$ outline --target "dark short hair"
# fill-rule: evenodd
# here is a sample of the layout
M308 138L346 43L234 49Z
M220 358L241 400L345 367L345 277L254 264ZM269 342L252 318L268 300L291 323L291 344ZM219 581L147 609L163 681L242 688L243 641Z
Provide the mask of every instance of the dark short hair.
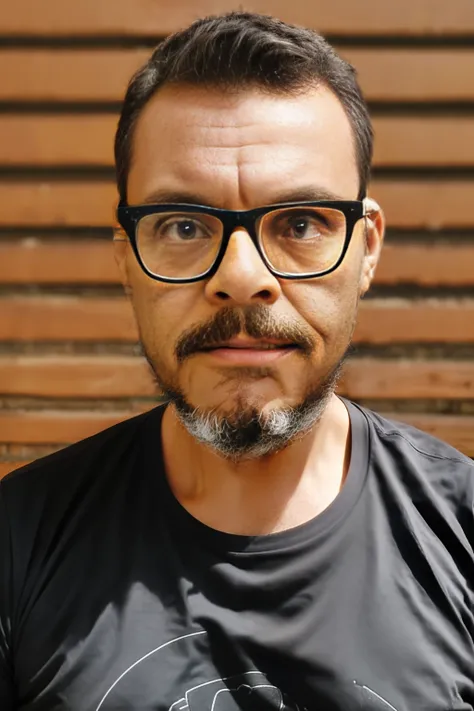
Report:
M128 175L130 167L134 129L140 113L151 97L165 84L185 84L236 89L256 86L270 93L296 95L318 85L325 85L338 97L350 121L353 130L359 176L359 199L365 197L370 175L373 145L373 132L367 105L358 83L355 70L349 63L342 59L322 36L309 29L293 26L268 16L245 12L234 12L198 20L185 29L170 36L155 49L150 58L131 79L125 97L115 138L115 155L117 182L121 201L126 201Z

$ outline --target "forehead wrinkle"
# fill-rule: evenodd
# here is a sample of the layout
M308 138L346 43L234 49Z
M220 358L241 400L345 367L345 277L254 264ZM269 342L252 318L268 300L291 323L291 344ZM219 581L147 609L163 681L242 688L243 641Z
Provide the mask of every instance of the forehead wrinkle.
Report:
M277 120L275 116L265 116L265 121L256 121L243 122L232 114L228 125L219 123L209 124L208 117L204 117L202 123L197 126L192 121L189 125L190 130L188 134L194 145L216 149L242 149L286 143L291 143L291 139L295 134L299 135L311 130L311 122L307 116L299 116L290 121L286 115L284 121Z
M202 127L202 135L193 138L198 138L197 144L205 147L209 146L216 149L238 149L263 145L268 145L275 142L274 131L274 126L268 124L264 135L262 135L262 126L254 122L247 124L236 124L225 126L211 126L207 125ZM281 133L279 137L281 141Z
M218 152L224 151L229 154L229 159L217 166L210 156L209 161L212 175L213 169L225 167L224 176L221 171L218 179L221 184L223 203L231 209L249 209L261 203L260 195L272 187L273 169L269 175L268 166L268 156L255 154L255 149L269 144L275 145L273 141L269 141L266 145L261 142L252 144L244 143L240 146L218 147ZM280 155L279 162L280 170L285 162L291 168L292 162L289 155L284 162Z
M262 191L266 193L268 189L272 189L267 170L259 176L257 171L252 171L256 176L252 179L248 171L256 165L262 165L260 161L251 162L246 160L245 153L242 149L237 149L228 160L216 162L212 156L207 155L204 161L175 164L173 174L167 182L167 188L171 185L179 192L197 194L209 197L204 202L215 206L231 209L249 209L261 203L259 196Z
M218 206L239 209L238 198L240 193L239 164L234 155L225 161L221 160L217 161L215 157L207 155L203 161L192 162L175 166L174 179L183 191L207 195L206 203Z
M245 148L232 151L232 159L217 163L208 153L203 161L187 162L175 166L174 176L169 176L166 186L176 188L176 194L203 195L203 199L165 200L169 202L190 202L194 204L205 204L232 209L249 209L269 204L288 202L301 202L318 200L355 199L355 195L344 195L319 183L317 176L310 178L306 171L306 180L301 184L301 171L294 172L295 162L290 155L278 159L278 172L281 177L275 182L275 163L268 164L260 159L251 159ZM165 188L164 194L171 194Z
M162 94L155 106L151 103L142 118L141 128L134 137L140 145L140 164L130 173L137 188L134 193L137 202L155 188L207 195L214 204L231 209L242 209L272 202L271 197L301 184L316 184L352 199L353 167L352 153L354 149L350 126L336 99L330 101L321 93L313 97L310 104L305 98L291 102L266 98L259 95L244 97L243 103L235 102L230 106L223 96L208 96L200 91L197 97L185 94L183 106L172 97L169 114L179 108L173 120L163 121L164 111L160 104L167 97ZM319 111L320 104L325 111Z

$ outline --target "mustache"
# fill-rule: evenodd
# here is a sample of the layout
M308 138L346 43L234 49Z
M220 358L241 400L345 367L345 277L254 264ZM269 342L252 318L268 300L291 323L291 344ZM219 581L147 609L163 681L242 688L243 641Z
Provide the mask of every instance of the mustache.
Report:
M309 330L295 321L276 319L268 306L256 305L237 309L233 308L225 308L216 313L210 320L187 329L179 338L175 347L175 355L178 362L182 362L194 354L204 349L211 348L223 342L231 339L243 333L252 338L259 339L273 339L287 341L299 348L304 356L309 356L314 349L316 344L313 336Z

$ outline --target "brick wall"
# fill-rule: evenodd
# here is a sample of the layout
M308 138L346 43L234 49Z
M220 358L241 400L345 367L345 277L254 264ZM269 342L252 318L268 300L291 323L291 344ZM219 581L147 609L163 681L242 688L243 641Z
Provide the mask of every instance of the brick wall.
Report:
M133 317L119 285L110 242L115 193L112 162L112 141L120 103L127 80L163 36L201 14L237 7L226 0L186 0L170 4L160 0L42 0L20 0L0 6L0 331L0 476L20 463L60 447L153 405L156 396L146 367L138 355ZM371 295L364 301L356 335L357 352L347 367L340 391L353 399L427 429L474 456L474 122L474 3L470 0L399 0L395 3L298 0L261 0L244 6L320 29L359 70L361 82L371 105L376 131L375 171L371 192L385 208L389 226L385 251Z

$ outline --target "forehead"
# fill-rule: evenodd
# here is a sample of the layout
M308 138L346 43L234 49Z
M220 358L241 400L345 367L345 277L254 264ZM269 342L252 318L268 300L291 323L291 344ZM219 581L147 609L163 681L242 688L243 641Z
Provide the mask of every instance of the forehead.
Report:
M157 92L144 108L135 126L128 186L128 202L133 203L145 202L154 192L201 194L208 204L236 209L243 209L273 202L272 195L310 185L345 199L356 199L359 184L352 127L344 110L336 96L323 85L298 95L268 94L256 88L231 92L226 90L184 86L167 86Z

